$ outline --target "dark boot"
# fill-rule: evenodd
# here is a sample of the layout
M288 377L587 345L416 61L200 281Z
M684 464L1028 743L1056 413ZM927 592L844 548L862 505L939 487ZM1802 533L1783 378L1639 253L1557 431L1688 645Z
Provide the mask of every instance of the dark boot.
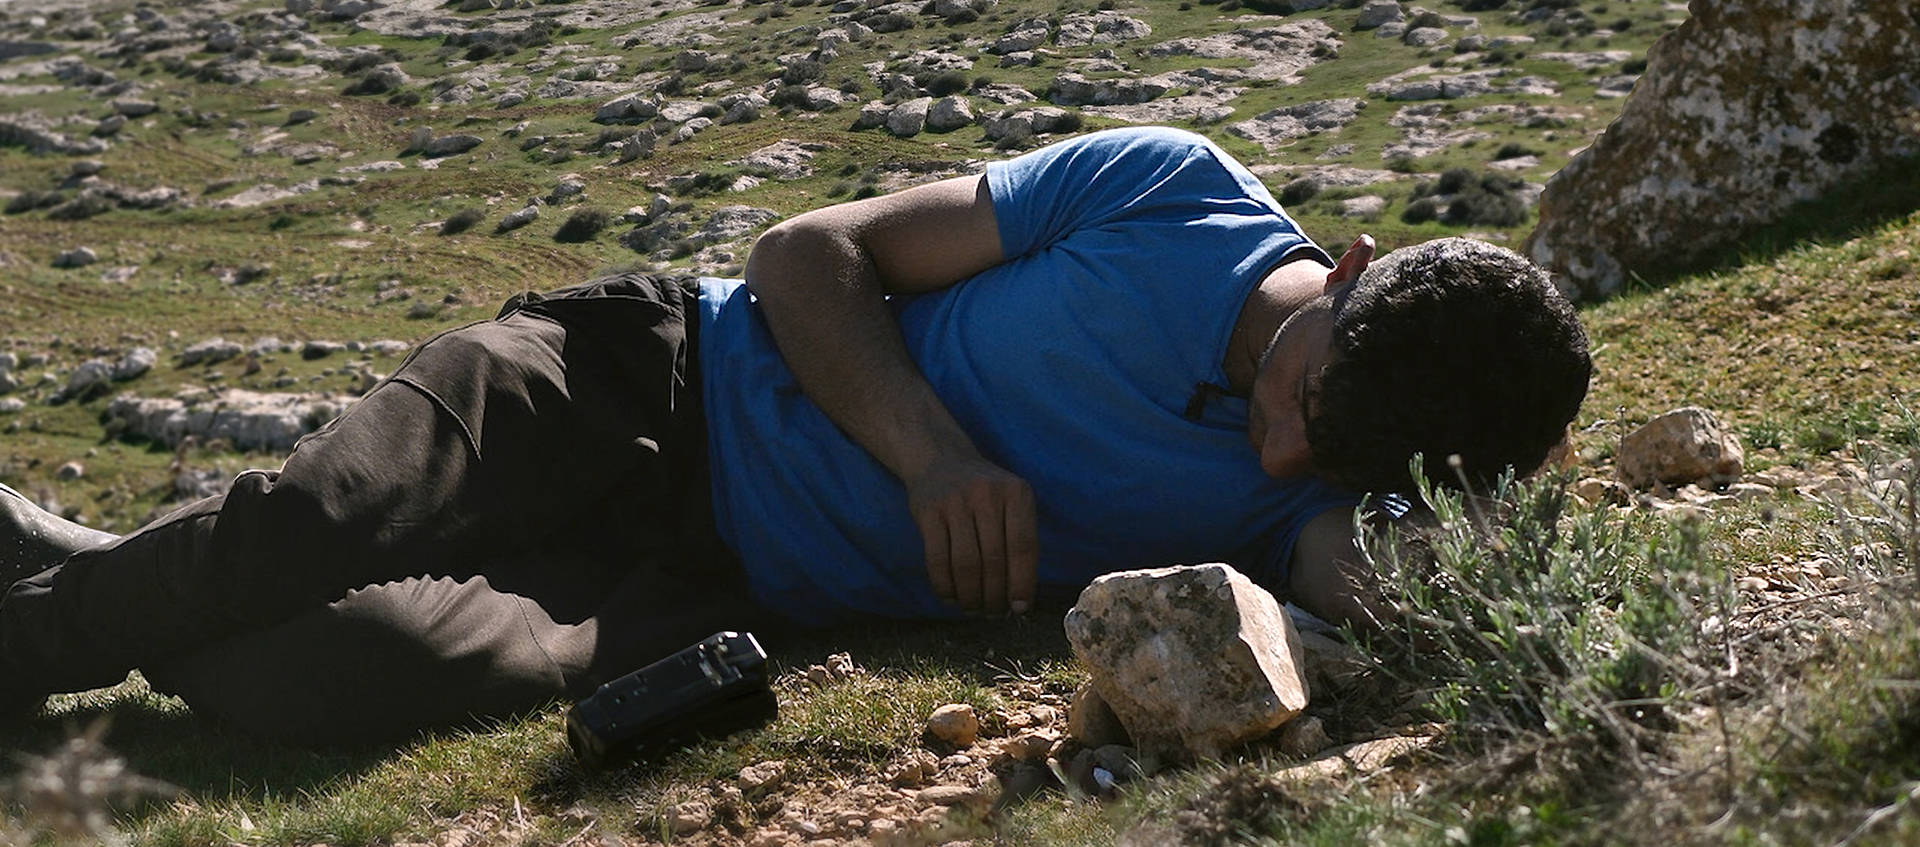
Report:
M119 536L79 525L46 511L10 487L0 484L0 590L15 581L32 575L61 562L74 552L114 541Z
M91 529L61 518L41 508L10 487L0 484L0 594L15 581L34 575L63 561L74 552L108 543L118 539L114 534ZM39 711L45 699L43 692L16 689L8 678L13 674L0 655L0 727L31 717Z

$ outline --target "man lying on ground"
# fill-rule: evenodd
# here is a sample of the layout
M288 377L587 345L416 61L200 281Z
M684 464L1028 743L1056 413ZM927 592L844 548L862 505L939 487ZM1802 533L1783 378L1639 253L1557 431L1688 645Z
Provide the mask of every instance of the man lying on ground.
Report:
M1367 580L1351 535L1358 494L1408 491L1411 455L1461 458L1439 481L1481 484L1507 469L1534 471L1577 413L1592 369L1580 323L1541 271L1507 250L1450 238L1374 258L1364 235L1337 262L1305 236L1253 175L1202 136L1148 127L1092 133L960 177L803 214L772 228L755 245L743 281L624 275L509 301L498 317L429 339L348 412L302 442L278 470L241 473L228 494L191 504L124 538L88 532L0 494L2 578L14 582L0 603L0 702L30 712L49 693L113 685L137 667L156 688L244 728L304 742L364 738L522 711L593 688L718 630L1017 612L1074 593L1101 572L1193 562L1225 561L1309 611L1336 622L1369 618Z

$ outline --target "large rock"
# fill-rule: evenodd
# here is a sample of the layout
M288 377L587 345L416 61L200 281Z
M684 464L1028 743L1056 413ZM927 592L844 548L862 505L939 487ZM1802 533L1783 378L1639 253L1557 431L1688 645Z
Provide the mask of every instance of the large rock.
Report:
M1617 469L1621 479L1633 487L1644 489L1659 485L1679 486L1692 483L1711 490L1723 487L1739 480L1743 467L1743 451L1737 438L1708 411L1697 407L1683 407L1655 418L1623 438L1616 452Z
M1366 107L1366 101L1358 98L1341 98L1331 100L1315 101L1278 108L1247 120L1228 125L1228 133L1256 142L1272 153L1298 138L1313 134L1337 130L1356 119L1360 111Z
M1173 760L1217 757L1230 746L1266 734L1303 711L1309 698L1302 648L1290 619L1273 596L1227 565L1211 564L1121 572L1100 577L1085 589L1065 619L1066 633L1077 657L1088 667L1094 688L1115 713L1144 754Z
M1160 79L1125 78L1121 79L1090 79L1078 73L1066 72L1056 76L1049 90L1049 101L1064 106L1096 105L1101 106L1145 103L1154 100L1173 87Z
M597 108L593 120L600 123L610 123L648 120L660 114L659 106L653 95L647 92L631 92L609 100Z
M1553 176L1542 199L1540 223L1521 251L1556 273L1564 290L1587 298L1617 293L1630 272L1663 270L1700 260L1779 217L1788 207L1920 150L1920 19L1911 0L1692 0L1690 18L1655 44L1621 115L1593 145Z
M1354 27L1360 30L1376 28L1388 23L1402 21L1405 16L1404 10L1396 0L1368 0L1361 8Z
M468 134L457 134L434 138L423 146L420 153L427 158L439 158L467 152L483 143L483 138Z
M934 132L949 132L972 125L975 121L975 116L967 98L955 95L941 98L933 102L929 107L926 119L926 128Z
M1068 14L1061 21L1054 41L1062 47L1074 47L1095 44L1111 44L1141 38L1151 34L1152 28L1145 22L1114 11Z
M910 137L918 134L926 128L927 116L933 102L932 97L921 97L905 101L895 106L888 112L885 123L888 132L901 138Z
M106 419L123 421L125 433L144 437L171 449L191 435L201 444L216 438L225 440L240 450L289 451L299 438L337 417L351 402L327 395L277 394L232 389L222 392L190 391L173 398L117 397L107 406Z

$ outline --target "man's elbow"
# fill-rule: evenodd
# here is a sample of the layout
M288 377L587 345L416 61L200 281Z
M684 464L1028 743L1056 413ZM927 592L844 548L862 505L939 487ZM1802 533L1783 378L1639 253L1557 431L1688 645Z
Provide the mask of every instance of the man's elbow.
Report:
M757 239L750 253L744 275L748 288L761 298L777 298L793 292L803 285L829 282L820 278L835 262L857 254L849 237L842 227L835 226L830 216L812 212L783 221L770 228Z

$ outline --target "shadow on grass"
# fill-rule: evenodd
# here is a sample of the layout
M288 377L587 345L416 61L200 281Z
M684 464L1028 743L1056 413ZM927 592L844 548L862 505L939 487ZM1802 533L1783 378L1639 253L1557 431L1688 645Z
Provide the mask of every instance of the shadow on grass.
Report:
M260 797L269 793L296 797L353 776L391 758L400 745L370 745L362 747L297 748L234 731L214 721L197 717L173 700L144 692L144 686L136 682L103 691L79 696L67 710L0 732L0 748L28 756L48 756L77 736L105 721L102 738L107 749L126 761L129 771L170 784L191 797Z
M1072 654L1061 623L1069 604L1043 605L1028 614L1016 617L979 618L947 622L910 621L873 623L861 626L775 636L765 644L772 662L779 671L802 669L836 652L852 652L857 664L870 671L925 672L929 670L945 671L980 684L991 684L1003 677L1026 674L1026 666L1040 662L1069 660Z
M1821 197L1792 205L1774 222L1760 226L1728 245L1705 252L1695 260L1655 270L1634 278L1628 291L1658 289L1676 279L1704 271L1764 263L1809 244L1841 243L1920 210L1920 156L1893 159L1876 169L1831 188Z

